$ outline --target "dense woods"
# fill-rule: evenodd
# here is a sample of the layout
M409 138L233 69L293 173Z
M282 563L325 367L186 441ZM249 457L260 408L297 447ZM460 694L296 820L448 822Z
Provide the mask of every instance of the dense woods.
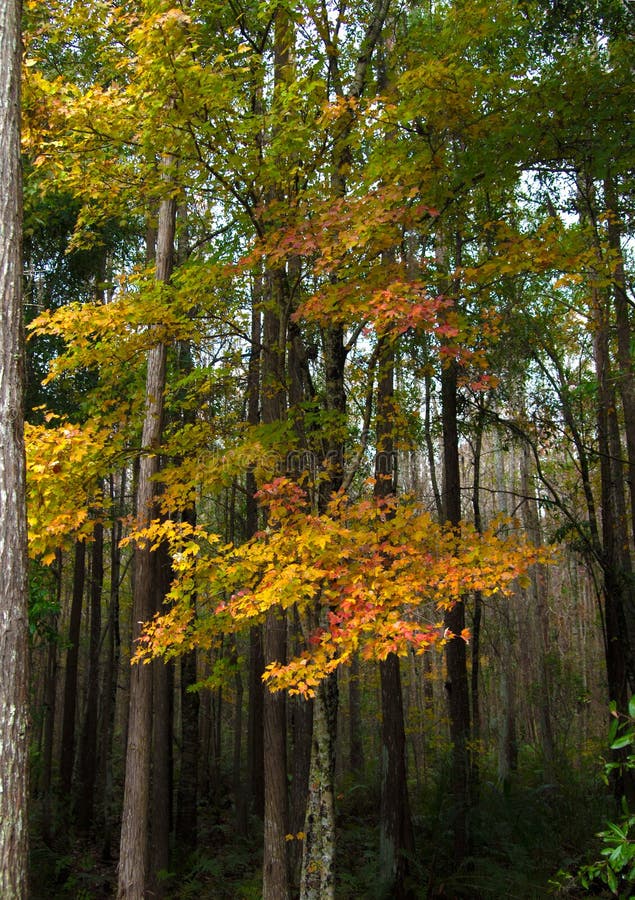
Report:
M71 898L366 898L630 896L634 889L635 715L635 371L633 363L633 10L623 0L479 0L472 2L170 0L24 0L22 30L23 297L7 288L3 242L2 425L19 422L3 376L20 352L4 344L10 305L22 302L27 331L25 405L29 612L28 648L20 648L20 564L11 583L4 540L25 541L1 495L0 659L15 691L30 694L29 896ZM0 859L12 859L5 897L25 897L26 836L5 836L5 808L26 816L25 746L10 757L21 777L5 773L6 744L24 743L25 725L4 717L19 702L2 694ZM1 210L1 238L20 218L19 205Z

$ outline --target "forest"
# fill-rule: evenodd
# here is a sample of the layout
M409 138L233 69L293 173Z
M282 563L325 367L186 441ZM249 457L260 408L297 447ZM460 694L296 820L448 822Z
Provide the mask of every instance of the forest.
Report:
M386 900L635 896L635 252L634 8L630 0L128 0L8 0L0 21L0 166L4 197L0 203L0 531L0 896L4 899ZM11 374L23 396L24 430L10 386ZM16 469L3 461L16 440Z

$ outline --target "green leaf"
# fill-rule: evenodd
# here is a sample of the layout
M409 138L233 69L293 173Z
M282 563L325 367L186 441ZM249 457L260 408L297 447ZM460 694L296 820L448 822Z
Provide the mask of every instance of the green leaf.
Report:
M615 750L620 749L624 747L629 746L634 742L635 738L635 734L631 729L627 733L622 735L616 739L611 743L611 749Z

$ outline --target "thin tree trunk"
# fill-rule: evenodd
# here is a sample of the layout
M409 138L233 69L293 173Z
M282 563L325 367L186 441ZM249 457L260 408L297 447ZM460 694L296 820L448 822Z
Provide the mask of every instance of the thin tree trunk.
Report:
M465 609L463 601L459 601L445 614L444 621L446 632L450 638L446 646L447 679L446 684L450 716L450 734L452 743L451 798L453 804L452 815L455 862L460 863L468 853L468 836L467 819L470 802L468 748L470 736L470 717L466 651L466 645L460 636L465 628ZM445 521L452 525L459 525L461 518L460 485L460 472L458 446L457 407L457 369L455 363L451 363L441 371L444 463L443 505Z
M286 706L284 693L265 690L263 717L264 723L264 837L263 900L288 900L290 894L286 836L288 832L287 769L286 734ZM286 655L286 629L285 618L279 611L273 610L267 614L264 632L264 661L284 660Z
M85 581L86 561L86 546L84 541L76 541L75 548L73 582L64 686L60 770L60 784L62 797L70 796L75 754L77 689L81 619Z
M234 730L233 743L232 778L235 809L235 820L236 832L240 835L245 835L247 830L247 799L243 776L242 758L243 738L243 706L244 688L242 675L238 663L238 655L235 643L232 652L232 661L235 668L234 682L235 690L233 732Z
M480 784L481 724L480 691L480 649L482 614L482 591L475 591L472 622L471 659L472 738L474 749L471 762L471 775L472 799L474 803L478 802ZM480 405L474 445L473 462L474 471L472 497L474 520L474 525L477 532L482 532L482 522L480 496L481 459L484 422L484 407Z
M250 627L249 638L247 748L247 783L253 811L259 818L263 818L264 810L263 691L262 674L264 670L262 626L258 625ZM256 426L259 422L261 339L261 317L258 305L262 296L262 279L258 278L252 300L251 323L251 339L248 372L247 418L249 425ZM257 487L253 469L248 469L245 481L246 493L245 540L250 538L258 531L258 509L255 495Z
M545 762L545 777L550 781L554 778L556 767L556 755L552 721L551 698L551 677L547 660L548 648L548 606L546 599L545 573L542 566L535 565L530 574L529 600L530 610L530 630L535 641L534 666L539 695L538 710L538 719L541 745ZM529 540L537 546L543 543L536 500L533 495L529 467L529 448L524 445L521 460L521 492L524 498L522 509L524 527Z
M409 859L414 852L414 840L407 787L406 744L400 667L397 654L391 653L379 664L380 672L382 711L381 789L380 808L380 896L400 899L410 896L407 882ZM377 446L375 469L375 497L379 499L387 497L394 493L396 486L396 456L393 437L394 369L394 347L383 336L380 340L376 430Z
M263 900L289 900L289 878L286 836L288 832L286 711L286 699L283 692L272 693L266 689L263 700L264 767L264 833ZM283 307L279 281L284 276L274 272L271 276L272 285L277 286L274 291L275 307L264 311L263 336L262 420L266 425L281 421L284 406L282 346L286 331L281 311ZM263 648L265 665L275 661L284 661L286 654L286 618L281 610L273 609L267 613L264 627Z
M122 526L120 517L114 513L110 533L110 589L106 638L106 656L103 675L101 707L101 732L99 740L100 766L103 781L102 792L102 816L103 828L101 850L103 861L111 860L113 817L113 745L120 649L119 612L119 592L121 573L121 552L120 545ZM126 474L124 469L121 474L118 508L122 512L126 480ZM110 482L111 500L115 502L115 482L111 475Z
M44 839L48 844L52 837L53 818L52 813L52 785L55 725L57 702L58 661L57 648L57 639L50 639L47 650L46 683L44 702L45 714L42 759L42 772L40 786L42 798L42 834ZM56 600L58 609L60 608L62 587L63 559L62 550L57 550L56 557L55 577L56 581ZM57 614L52 627L55 633L57 629Z
M152 756L150 833L151 839L150 868L153 896L163 897L163 885L158 874L169 869L169 843L172 819L172 730L173 708L173 663L162 659L156 659L151 662L152 680ZM165 542L154 554L155 572L155 608L159 609L169 589L171 579L170 564Z
M99 658L101 631L101 608L103 584L103 524L98 521L94 526L92 550L92 566L90 588L90 610L89 655L87 679L86 709L80 743L78 770L77 822L80 828L86 831L93 820L95 787L97 772L97 736L99 693Z
M181 699L181 745L180 770L177 799L176 836L178 844L185 848L193 849L196 845L199 754L199 722L200 700L198 691L187 690L197 682L197 663L196 650L191 650L181 658L181 675L180 679Z
M360 673L360 664L358 655L354 654L350 665L348 683L349 721L349 767L351 772L359 775L363 774L365 766L361 708Z
M633 369L632 348L632 329L621 236L617 196L614 180L609 173L604 182L605 207L609 212L607 228L609 246L615 257L612 291L614 304L617 345L617 358L619 369L616 381L622 403L629 473L627 480L630 490L630 516L632 533L635 537L635 373Z
M136 665L131 671L128 734L126 753L125 781L119 863L118 900L142 900L149 883L148 824L150 788L152 719L152 666ZM160 342L149 351L146 382L146 405L142 440L143 454L141 458L137 495L137 520L142 527L152 519L155 491L154 477L158 471L158 458L156 452L161 440L164 400L166 360L166 346ZM156 605L154 563L150 549L145 545L136 549L133 600L133 644L139 636L142 623L152 616ZM169 283L172 270L176 206L174 199L161 201L159 216L156 263L156 281Z

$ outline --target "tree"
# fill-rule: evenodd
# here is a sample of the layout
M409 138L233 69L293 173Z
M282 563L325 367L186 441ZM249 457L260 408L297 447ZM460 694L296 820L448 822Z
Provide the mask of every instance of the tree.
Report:
M23 402L22 275L21 247L22 201L20 131L20 73L21 69L20 2L9 0L0 10L0 52L4 61L0 75L0 299L1 306L0 369L0 564L2 575L0 590L0 664L4 673L0 685L0 878L0 894L8 900L22 900L27 897L28 801L28 710L27 541Z
M130 708L126 757L126 774L120 851L118 897L122 900L142 900L150 882L148 847L149 830L152 720L152 669L141 668L131 673ZM156 475L158 471L158 451L161 441L163 422L167 348L160 338L148 355L146 386L146 405L142 441L143 451L137 489L137 514L141 524L149 523L155 511ZM137 549L134 580L133 639L138 635L141 623L156 610L156 597L157 571L156 556L146 544ZM157 237L156 264L156 280L161 285L169 285L173 265L176 201L171 198L161 201Z

